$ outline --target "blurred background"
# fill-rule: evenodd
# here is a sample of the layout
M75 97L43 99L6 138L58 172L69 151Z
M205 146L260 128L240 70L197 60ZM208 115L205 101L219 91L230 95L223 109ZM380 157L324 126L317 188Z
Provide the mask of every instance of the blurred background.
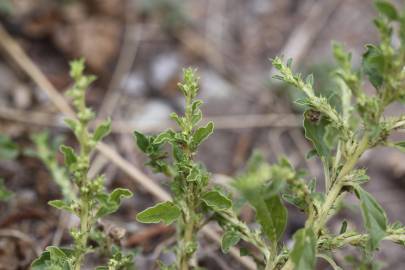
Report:
M305 158L311 147L304 137L301 125L301 111L291 102L298 97L295 91L271 80L273 72L270 59L278 55L294 58L294 68L305 74L314 73L316 87L320 89L334 89L328 76L334 65L331 56L330 43L334 40L344 43L353 54L354 63L359 63L365 44L378 42L378 35L371 22L376 13L370 0L204 0L196 1L172 0L0 0L0 91L0 133L10 136L22 149L32 147L31 134L47 129L52 138L63 135L68 144L75 144L75 140L63 123L64 116L53 98L45 93L49 82L62 94L71 84L68 72L70 59L84 57L88 67L87 72L97 75L98 79L88 93L88 101L97 113L98 119L111 117L113 121L113 133L106 142L129 162L168 191L167 183L162 176L154 174L144 166L145 158L136 148L132 136L134 129L151 133L159 132L172 125L168 117L171 111L181 112L183 101L176 87L183 67L192 66L197 68L201 81L200 96L204 101L203 111L206 119L216 122L215 134L201 147L198 157L212 173L214 184L229 185L230 178L240 172L254 149L260 149L271 163L282 155L287 156L296 168L306 168L322 182L322 171L317 160ZM48 200L59 198L60 193L44 165L37 159L20 154L16 160L0 161L0 176L15 194L8 203L0 203L0 270L26 269L38 251L51 244L68 245L71 241L66 229L70 223L56 210L47 205ZM109 187L124 186L135 192L134 198L126 201L120 211L105 221L123 228L128 232L122 242L126 249L138 249L137 264L140 269L154 269L155 261L159 258L164 261L173 260L173 254L165 251L173 242L174 229L160 225L144 226L135 222L135 214L159 199L146 188L127 174L117 165L101 155L95 155L93 170L105 172ZM367 168L372 180L367 187L385 208L391 221L405 221L403 206L405 202L405 155L394 150L377 149L367 152L361 163ZM201 235L202 248L198 255L201 265L209 269L248 269L230 255L222 255L216 243ZM403 250L393 244L384 243L382 250L376 257L385 261L383 269L405 269ZM354 250L348 249L334 254L344 269L357 269ZM353 197L336 219L346 218L362 223L356 201ZM304 216L291 208L286 241L304 223ZM249 209L243 209L242 216L247 222L252 221L255 214ZM320 262L319 269L329 269L327 265ZM332 221L331 227L339 227L341 223ZM16 49L15 44L22 47L23 51ZM393 107L394 113L402 109Z

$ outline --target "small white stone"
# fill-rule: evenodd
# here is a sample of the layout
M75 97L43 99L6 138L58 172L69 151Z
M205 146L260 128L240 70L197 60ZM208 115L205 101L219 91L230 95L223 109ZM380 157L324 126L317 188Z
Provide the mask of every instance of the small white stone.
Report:
M151 66L151 85L157 89L163 88L168 81L175 76L177 76L178 71L180 68L180 62L178 54L174 53L167 54L162 54L156 57Z
M136 125L141 127L143 126L158 125L169 120L169 116L170 114L173 110L170 105L162 101L158 100L153 100L149 102L136 114L136 115L133 120L133 121Z
M213 99L217 99L215 100L227 98L231 95L232 91L232 86L226 81L214 72L208 70L206 71L202 71L200 76L201 78L200 84L201 86L201 91L200 98L204 100Z

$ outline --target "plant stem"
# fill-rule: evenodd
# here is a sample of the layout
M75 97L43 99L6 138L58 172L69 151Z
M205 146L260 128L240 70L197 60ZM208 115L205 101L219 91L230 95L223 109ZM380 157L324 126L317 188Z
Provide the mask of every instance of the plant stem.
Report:
M306 224L306 228L313 226L315 235L318 236L319 232L328 220L328 216L330 211L333 207L338 197L341 193L343 186L343 181L346 176L354 167L358 161L361 156L368 147L369 142L368 135L364 134L357 146L356 149L343 166L338 175L335 181L333 181L330 189L326 196L325 202L323 205L319 215L310 223ZM293 270L294 266L290 257L284 266L283 266L282 270Z
M189 221L185 226L183 237L182 242L183 240L183 244L181 248L180 255L180 270L188 270L189 268L189 262L192 256L192 255L188 249L189 245L193 242L194 228L194 224L195 223L190 220Z
M89 229L89 206L87 200L83 200L83 198L81 198L81 205L80 226L80 240L78 244L77 242L77 247L79 253L75 264L75 270L80 270L85 254L84 250L86 249L88 239Z
M87 129L87 122L83 121L80 121L82 128L79 138L80 150L80 158L83 163L81 169L81 175L78 184L79 189L80 219L80 225L79 238L75 245L76 253L78 253L77 258L75 262L75 270L80 270L84 257L86 253L87 244L89 233L91 227L90 212L90 198L88 198L87 191L88 180L87 175L89 166L88 162L90 153L90 149L88 145L89 137L89 133ZM84 96L83 99L82 110L84 110Z

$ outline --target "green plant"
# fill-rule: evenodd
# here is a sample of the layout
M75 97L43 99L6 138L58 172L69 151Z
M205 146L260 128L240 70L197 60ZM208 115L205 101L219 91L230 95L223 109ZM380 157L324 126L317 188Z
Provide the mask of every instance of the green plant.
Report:
M64 194L64 200L54 200L49 202L50 205L61 210L67 211L79 217L80 221L79 227L71 230L71 235L74 241L73 248L62 248L51 246L37 259L32 264L32 269L81 269L85 256L95 250L88 242L95 227L97 220L118 210L121 200L132 196L130 190L118 188L109 193L105 192L104 177L100 175L91 180L88 176L90 165L90 156L96 145L100 141L110 132L110 120L101 123L92 133L88 128L88 124L94 117L93 111L86 106L85 99L86 90L95 78L83 74L84 68L84 60L78 60L71 63L71 75L75 82L72 88L68 91L68 95L72 97L77 119L65 119L66 124L71 128L79 143L80 148L78 152L66 145L62 145L60 149L64 156L64 162L66 170L59 168L56 162L54 154L45 146L47 138L45 135L34 136L37 146L37 154L48 166ZM109 261L107 269L126 269L128 260L132 261L132 255L125 256L115 249L112 257ZM77 194L67 191L68 185L77 187ZM64 175L67 170L72 178L71 183L67 183Z
M212 219L214 214L226 211L232 207L232 201L218 189L213 189L208 185L210 176L203 166L194 160L199 146L213 132L214 126L211 121L204 126L198 126L203 114L199 108L203 101L196 99L198 91L198 79L193 69L189 68L183 71L184 80L178 85L185 98L185 111L184 116L180 116L175 113L170 114L179 127L179 131L168 130L157 135L148 136L135 131L137 146L149 157L148 165L156 171L164 174L171 179L171 188L173 195L173 201L162 202L145 210L137 215L137 221L144 223L155 223L162 222L168 225L176 221L178 243L177 252L177 264L172 268L184 270L191 266L197 267L194 255L198 246L196 234L208 221ZM168 159L169 155L164 148L165 143L171 145L172 151L172 160Z
M198 145L213 131L212 122L201 128L196 127L201 117L200 100L194 100L197 93L198 81L192 69L185 69L183 82L178 85L186 99L186 106L184 118L173 113L172 117L180 127L180 131L169 130L154 136L147 136L135 131L138 146L150 159L148 165L172 179L171 185L174 197L172 201L160 203L138 214L138 221L146 223L163 222L167 224L176 222L178 234L177 265L169 269L186 269L197 266L192 257L198 245L194 235L210 220L216 220L223 228L222 248L225 253L242 239L256 246L262 256L253 255L260 269L315 269L316 257L326 260L335 269L341 269L334 260L332 251L348 245L357 246L365 256L361 268L370 268L373 264L371 259L381 240L390 240L401 245L405 245L405 227L398 223L389 224L384 210L374 198L361 186L369 180L365 169L355 167L363 153L369 149L380 145L391 146L404 150L405 142L391 142L388 138L393 131L405 128L405 116L387 117L383 115L386 107L396 101L404 102L405 93L404 89L405 73L403 69L405 61L405 14L399 15L391 4L385 1L377 1L376 5L381 14L375 23L382 36L382 42L379 46L368 45L360 71L354 71L351 64L351 56L340 44L334 44L333 49L338 66L334 73L337 96L332 99L324 97L314 90L314 80L311 74L304 81L301 76L292 72L290 59L285 65L280 57L273 60L273 64L280 74L275 77L301 90L304 97L296 102L304 108L304 123L305 135L315 148L308 154L308 158L318 156L322 162L324 171L325 189L322 193L315 179L308 181L307 172L295 170L286 158L281 158L277 164L268 165L260 155L255 154L250 161L245 172L238 176L234 184L241 197L255 209L257 222L262 226L254 231L238 218L237 209L226 194L209 187L209 174L193 160ZM364 222L365 232L358 232L343 221L339 232L332 232L326 224L338 211L347 193L353 193L358 197ZM294 234L294 246L290 249L283 245L283 236L288 217L285 202L295 205L307 215L305 226ZM389 25L395 21L400 23L401 46L397 49L391 45L392 29ZM376 89L376 95L368 96L363 89L362 81L367 78ZM173 155L172 164L168 160L168 154L163 147L167 143L171 145Z
M394 102L405 103L405 74L404 70L405 58L405 13L399 14L393 5L386 1L375 1L376 6L380 14L375 23L383 41L378 45L367 45L360 70L356 71L352 68L351 57L340 44L333 44L333 51L338 67L333 74L339 88L339 104L331 104L326 97L315 94L313 76L309 75L304 80L301 75L292 72L290 59L285 64L281 58L276 57L272 62L279 74L274 77L299 89L304 94L304 98L296 102L305 108L304 121L305 136L315 148L308 154L308 158L316 156L322 161L324 172L324 191L320 192L315 180L308 181L306 172L296 171L284 157L276 164L271 166L256 156L251 161L245 173L239 176L235 183L236 187L256 211L257 220L261 225L260 233L268 238L265 242L268 252L263 254L265 269L315 269L316 258L321 258L329 262L333 269L341 269L334 260L332 251L348 245L358 247L364 255L364 267L370 269L374 252L378 249L380 241L389 240L405 246L405 227L398 223L389 224L384 210L373 196L362 187L369 179L365 169L356 167L361 156L369 149L379 146L389 146L404 150L405 143L390 141L389 136L393 131L405 129L405 119L404 115L387 117L384 113L386 108ZM328 221L339 211L341 203L348 193L355 194L360 203L365 232L359 232L352 228L348 228L348 223L343 220L340 231L334 232L328 228ZM287 219L287 212L283 202L292 203L307 215L305 226L294 234L294 246L290 249L282 245L282 237ZM398 23L400 45L396 47L392 46L393 23ZM375 88L375 95L366 95L363 82L367 78Z

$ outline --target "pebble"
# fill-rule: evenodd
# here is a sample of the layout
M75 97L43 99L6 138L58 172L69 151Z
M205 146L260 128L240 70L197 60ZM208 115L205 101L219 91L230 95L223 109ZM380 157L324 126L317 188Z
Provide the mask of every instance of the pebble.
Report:
M201 91L200 98L204 100L214 99L217 100L224 99L230 97L232 92L232 86L226 81L214 72L209 70L205 70L200 73L201 81L200 79Z
M177 77L180 66L180 59L177 53L166 53L160 55L156 57L151 66L151 80L150 82L153 87L157 89L161 89L165 87L168 82L175 76Z
M160 123L168 121L170 113L173 112L173 108L165 102L158 100L152 100L147 103L140 111L138 111L132 121L138 126L141 126L159 125Z
M145 74L144 76L143 72L139 72L135 71L126 75L121 82L121 88L125 90L123 91L130 96L135 97L141 97L145 95L147 90L145 79Z

